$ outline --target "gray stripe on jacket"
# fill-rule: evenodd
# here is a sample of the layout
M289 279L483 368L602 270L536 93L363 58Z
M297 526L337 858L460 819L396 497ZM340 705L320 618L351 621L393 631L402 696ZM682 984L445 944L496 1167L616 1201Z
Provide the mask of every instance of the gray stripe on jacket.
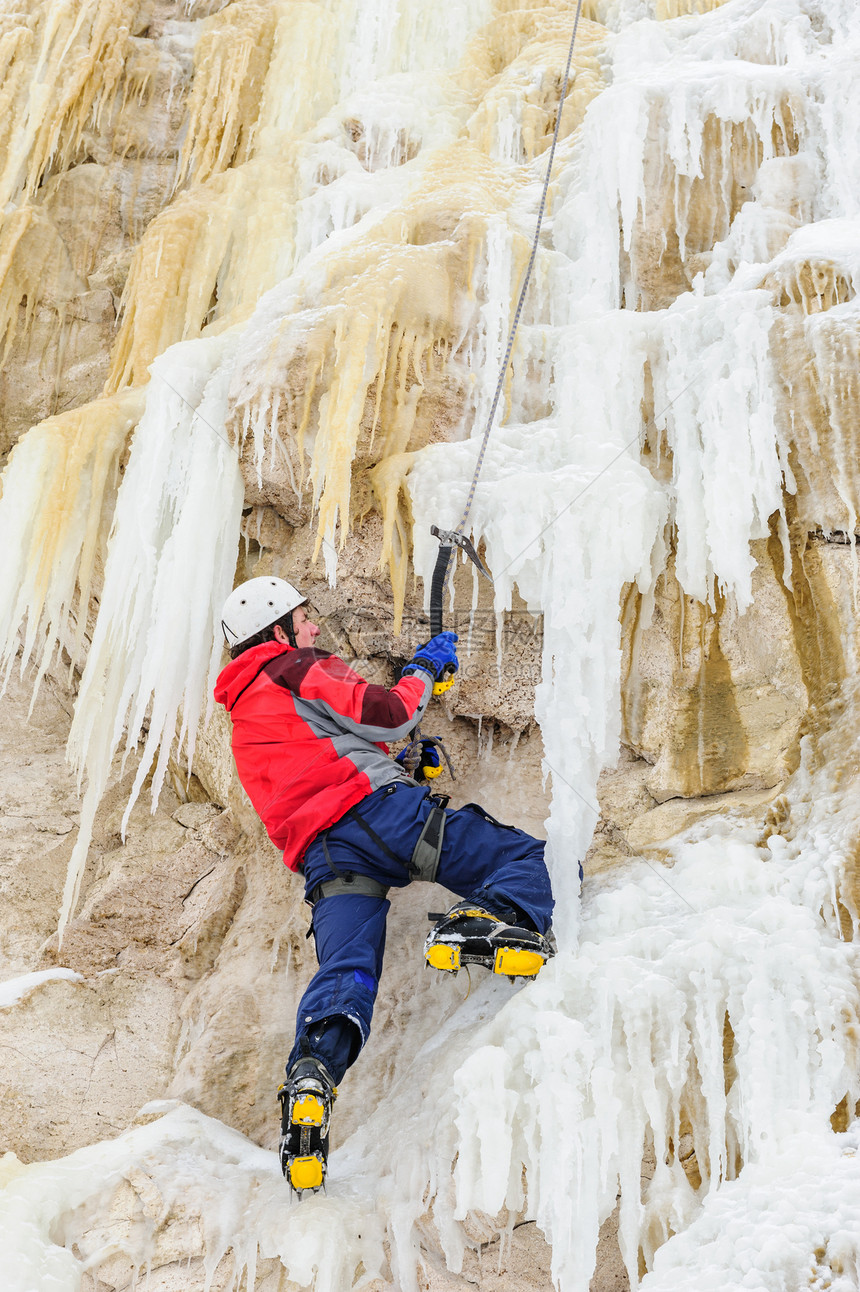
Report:
M324 729L324 734L330 737L339 732L347 732L371 742L384 741L395 741L404 737L418 724L423 716L432 693L433 676L422 668L416 675L425 678L425 693L414 714L405 722L394 728L362 724L340 713L321 698L308 699L294 695L294 701L300 716L312 726L308 714L313 714L317 723L325 723L326 717L331 725Z
M406 771L373 743L375 739L396 739L406 735L419 720L429 694L405 729L388 730L378 737L369 734L381 729L364 727L340 715L325 702L319 699L309 700L293 696L296 713L311 729L318 738L331 740L338 756L348 758L360 772L366 775L373 790L391 782L400 781L411 784L416 784Z

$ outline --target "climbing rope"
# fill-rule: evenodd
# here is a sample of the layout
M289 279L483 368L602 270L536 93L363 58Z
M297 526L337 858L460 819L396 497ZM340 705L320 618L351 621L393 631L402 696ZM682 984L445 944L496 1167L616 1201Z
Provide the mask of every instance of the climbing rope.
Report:
M530 255L521 286L491 406L482 438L465 506L456 531L440 531L434 524L430 531L441 541L432 580L430 602L431 632L434 636L442 631L443 607L453 564L452 558L457 545L462 547L481 573L486 575L483 565L464 532L469 517L497 410L538 248L540 235L565 100L569 83L572 60L583 0L578 0L562 83L552 140L542 190ZM404 765L410 775L414 775L421 758L422 740L419 725L414 729L411 740L404 752ZM441 695L454 683L453 669L445 672L434 684L433 694Z
M558 139L563 108L569 82L573 53L583 0L578 0L574 24L568 52L551 146L542 191L530 256L521 287L492 403L483 435L465 506L456 530L462 533L469 517L502 390L537 252L553 163ZM452 563L449 557L445 580L446 586Z

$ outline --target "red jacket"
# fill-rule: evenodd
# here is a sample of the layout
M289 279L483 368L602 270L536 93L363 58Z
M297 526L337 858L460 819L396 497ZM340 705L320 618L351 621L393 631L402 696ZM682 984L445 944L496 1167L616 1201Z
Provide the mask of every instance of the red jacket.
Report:
M389 756L385 740L396 740L408 734L422 716L432 690L432 677L424 670L401 679L391 690L367 682L338 657L314 648L297 649L271 641L247 650L221 670L214 692L215 699L226 707L233 723L232 746L239 778L274 843L283 850L285 864L296 870L310 841L366 796L384 784L409 777Z

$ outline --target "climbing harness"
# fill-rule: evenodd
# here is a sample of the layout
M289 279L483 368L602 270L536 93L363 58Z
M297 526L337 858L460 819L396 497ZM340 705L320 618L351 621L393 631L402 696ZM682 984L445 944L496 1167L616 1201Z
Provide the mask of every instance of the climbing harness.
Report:
M446 794L432 797L434 805L423 827L410 859L408 867L412 878L434 883L438 870L444 838L445 824L445 809L449 800Z
M307 898L308 904L313 907L321 898L338 895L349 895L368 896L385 899L389 890L387 886L369 877L351 872L346 872L334 879L318 883Z
M408 872L410 879L434 882L439 866L444 839L446 817L445 812L450 797L446 795L427 794L432 806L408 862L404 862L363 818L353 806L337 823L352 819L380 851ZM364 895L385 898L389 887L366 876L342 871L335 865L330 853L326 831L318 836L322 846L325 859L335 878L317 884L305 900L313 907L320 898L335 895Z

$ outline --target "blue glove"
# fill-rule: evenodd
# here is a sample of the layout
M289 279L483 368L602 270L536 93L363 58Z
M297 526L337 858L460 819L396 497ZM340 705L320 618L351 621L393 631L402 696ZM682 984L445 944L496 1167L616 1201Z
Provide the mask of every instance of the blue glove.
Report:
M459 666L456 654L455 644L458 640L457 634L450 632L443 632L418 648L412 661L402 668L401 677L422 669L431 673L435 681L439 679L446 667L450 666L453 672L457 671Z
M420 740L421 748L420 758L417 767L412 774L415 780L422 783L439 775L442 769L439 751L431 740L424 738ZM399 764L405 768L405 758L409 745L393 759Z

